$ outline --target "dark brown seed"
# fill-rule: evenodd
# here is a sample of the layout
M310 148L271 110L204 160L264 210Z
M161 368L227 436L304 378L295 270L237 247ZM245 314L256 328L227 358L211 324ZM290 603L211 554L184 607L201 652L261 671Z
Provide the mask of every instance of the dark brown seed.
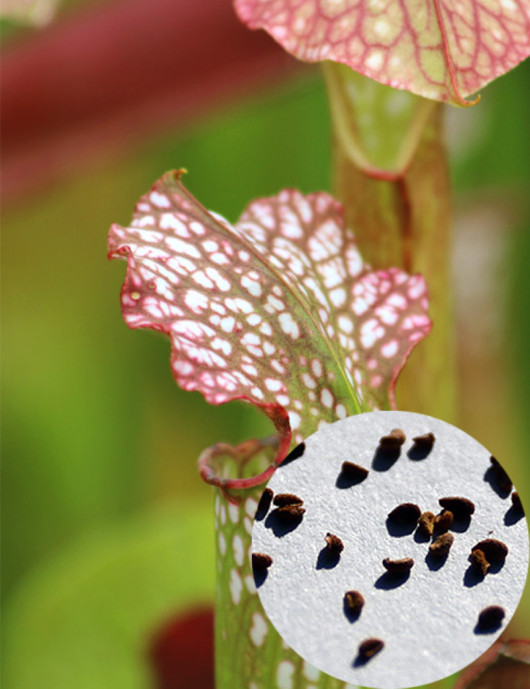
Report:
M429 550L432 555L438 557L446 557L453 543L454 539L453 535L449 533L445 533L437 537L435 541L429 546Z
M351 462L346 461L342 463L341 472L343 476L350 480L359 482L365 479L369 475L369 470L361 466Z
M473 546L472 551L481 550L489 563L498 562L503 562L508 554L508 547L502 542L496 539L486 539Z
M412 503L403 503L395 508L388 514L388 518L393 521L406 524L416 524L421 516L421 511L419 507Z
M353 590L345 593L344 599L345 599L346 608L353 614L358 615L364 606L365 600L361 593L358 591Z
M501 623L505 616L505 610L500 606L494 606L496 605L487 607L480 612L478 620L478 627L483 630L497 628Z
M289 505L303 505L303 500L294 494L282 493L275 496L273 501L275 506L283 507Z
M380 438L379 443L380 448L384 451L393 451L398 450L402 446L406 439L406 435L402 429L394 429L388 434Z
M495 481L500 488L507 493L511 491L513 485L511 480L505 470L494 456L490 456L490 461L494 473L494 477Z
M435 441L435 437L433 433L429 431L429 433L414 437L413 440L416 449L423 451L430 451L433 446Z
M452 512L455 517L460 518L468 518L475 512L475 504L469 499L462 497L446 497L439 499L440 506L447 510Z
M518 513L524 513L524 511L520 497L517 491L514 491L511 496L511 499L513 507Z
M454 517L452 512L448 510L443 510L440 514L436 516L435 521L435 530L439 533L444 533L448 531L453 522Z
M482 577L485 577L490 567L490 564L487 560L485 555L483 551L479 549L475 549L477 550L472 551L470 558L472 564L476 571L480 573Z
M260 498L256 512L256 518L261 519L265 516L271 504L273 496L273 491L269 488L265 488Z
M389 558L385 558L382 563L389 573L394 574L402 574L410 571L414 564L414 560L411 558L405 558L397 560L392 560Z
M371 658L382 650L384 646L384 642L382 640L375 638L371 638L362 642L359 646L358 652L360 657L365 660L367 660Z
M338 554L342 552L344 548L343 543L340 538L335 535L328 532L325 538L327 550L334 554Z
M299 521L302 517L305 512L305 509L299 505L288 504L277 509L278 517L286 522L292 522Z
M273 562L272 558L268 555L263 553L252 553L252 566L254 571L260 572L264 572L271 566Z
M419 520L418 529L421 534L427 537L431 536L434 533L435 517L434 513L428 511L421 514Z

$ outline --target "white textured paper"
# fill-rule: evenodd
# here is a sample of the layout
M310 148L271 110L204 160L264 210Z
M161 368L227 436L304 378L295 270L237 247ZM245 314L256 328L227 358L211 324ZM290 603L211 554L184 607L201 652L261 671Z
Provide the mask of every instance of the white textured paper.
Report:
M528 565L528 532L525 518L514 521L509 496L502 498L484 478L490 466L490 452L458 428L428 416L404 412L374 412L344 419L321 429L307 440L303 456L277 470L268 485L276 493L293 493L303 499L306 511L300 525L284 535L277 536L272 528L271 507L266 518L254 522L252 550L269 554L274 560L258 592L266 613L287 644L310 663L333 676L352 683L385 689L396 689L430 683L461 669L483 653L502 632L518 605L525 583ZM476 509L465 532L451 529L455 539L449 555L439 568L430 569L426 560L429 542L417 542L413 533L396 536L388 533L387 514L404 501L415 503L424 511L440 512L439 497L460 496L473 500ZM503 567L481 580L473 573L468 559L472 546L487 537L502 540L510 550ZM399 426L408 436L398 459L391 465L373 460L380 438ZM415 563L407 580L398 586L384 577L383 558L413 557ZM345 547L335 568L316 568L327 531L341 537ZM493 633L476 633L478 613L489 605L501 605L507 614L500 628ZM344 460L363 466L371 471L365 481L344 489L335 485ZM384 640L385 648L364 665L354 666L359 643L372 636ZM432 431L437 438L431 453L423 459L411 459L407 454L412 446L412 437ZM345 591L358 589L366 600L358 620L348 621L342 605Z

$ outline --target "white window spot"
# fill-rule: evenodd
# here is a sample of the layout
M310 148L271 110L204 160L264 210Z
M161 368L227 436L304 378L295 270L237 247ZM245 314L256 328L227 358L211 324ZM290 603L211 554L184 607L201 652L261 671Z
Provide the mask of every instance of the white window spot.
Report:
M396 340L392 340L381 347L381 353L385 358L389 358L394 357L398 350L398 343Z
M250 254L248 252L244 251L239 251L238 254L240 260L244 262L248 262L250 258Z
M342 404L338 404L335 408L335 412L338 418L342 419L347 417L347 411L344 405Z
M320 675L320 671L315 667L306 661L304 661L304 674L308 680L317 681Z
M317 379L321 376L323 371L321 362L317 359L313 359L311 363L311 368L313 372L313 373L317 378Z
M241 339L241 343L245 346L252 345L257 345L257 346L261 345L261 339L256 333L250 332L245 333Z
M268 322L264 322L260 327L260 333L261 331L264 335L271 336L272 334L272 328Z
M278 395L276 399L279 404L285 407L289 405L290 403L290 397L286 395Z
M253 297L260 297L262 292L262 288L259 282L251 279L246 275L241 278L241 283L242 287L248 291Z
M274 379L268 378L265 380L265 384L267 388L267 389L273 392L276 392L282 389L283 385L280 381Z
M333 396L329 390L327 389L323 389L320 394L320 398L323 405L327 408L331 408L333 404L334 400Z
M253 313L248 316L246 320L251 326L256 326L260 324L262 320L262 317L258 314Z
M350 333L354 330L353 325L352 319L346 316L342 315L338 317L338 324L340 329L345 333Z
M200 222L196 221L192 221L189 226L193 233L197 235L201 235L205 234L205 229L203 225Z
M209 253L215 252L218 250L219 246L216 241L210 240L206 240L202 242L202 244L203 248Z
M290 411L289 414L289 419L290 425L293 430L295 430L299 428L301 424L301 419L300 415L296 412Z
M166 245L173 251L178 254L184 254L197 259L201 258L201 254L193 244L186 242L181 239L172 236L168 236L165 240Z
M292 689L293 685L293 680L294 666L291 661L284 660L279 663L276 676L278 689Z
M289 335L292 339L296 339L299 337L300 333L298 325L294 320L289 312L285 312L279 315L279 322L281 327L285 334Z
M183 238L189 238L190 234L184 223L181 221L174 215L170 213L163 213L160 219L159 225L161 229L168 230L174 230L177 235Z
M150 201L158 207L163 208L169 208L171 204L167 196L153 190L150 195Z
M408 289L408 295L410 299L417 299L423 295L425 291L425 285L423 280L421 276L413 276L409 278Z
M238 505L235 504L229 501L228 506L228 514L231 522L235 524L238 522L239 518L239 510Z
M245 512L249 517L254 518L256 511L258 503L255 499L251 498L247 498L245 502Z
M230 575L230 583L229 585L231 593L232 600L235 605L238 605L241 599L242 585L241 577L238 572L234 569L232 569Z
M220 350L223 354L227 355L227 356L231 354L232 350L232 345L228 341L218 337L215 337L212 341L212 348L216 350Z
M184 301L187 306L195 313L200 315L208 306L208 301L207 297L203 294L194 290L188 290L184 297Z
M361 342L364 348L369 348L373 346L375 342L383 337L385 333L384 329L376 319L370 319L361 326Z
M306 387L310 389L314 389L315 388L317 384L313 377L308 374L309 373L304 373L301 378L303 383Z
M338 288L330 291L330 297L333 305L337 308L343 305L346 299L346 291L342 288Z
M243 564L244 554L244 550L243 543L241 537L236 533L233 538L232 544L232 548L235 562L240 568Z
M378 70L382 67L383 63L383 55L382 51L378 50L372 50L368 57L366 59L366 65L373 70Z
M219 265L225 265L230 263L230 262L226 255L222 253L218 252L216 252L210 256L211 261Z
M257 387L253 387L250 392L255 398L259 400L263 400L264 398L264 396L261 390Z
M249 375L253 376L254 377L258 376L258 371L256 367L250 364L244 363L242 365L241 363L241 368Z
M218 536L218 541L219 551L220 553L223 558L226 553L226 540L224 535L221 531Z
M256 647L260 647L263 643L268 630L267 624L263 616L258 613L254 613L252 616L252 626L249 633L251 640Z
M205 271L207 276L215 283L216 287L222 291L228 291L232 288L230 282L221 275L218 270L210 266Z
M220 321L220 326L223 331L227 333L232 333L235 326L235 320L233 316L229 316L224 318Z

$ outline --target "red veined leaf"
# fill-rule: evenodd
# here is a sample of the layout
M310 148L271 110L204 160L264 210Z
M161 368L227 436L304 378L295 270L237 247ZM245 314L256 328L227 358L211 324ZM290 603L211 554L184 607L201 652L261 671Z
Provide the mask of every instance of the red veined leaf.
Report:
M308 61L330 60L343 63L364 75L390 86L407 90L427 98L463 105L470 104L463 99L522 62L530 53L530 6L523 0L314 0L234 0L236 9L242 21L253 29L264 28L288 51L300 59Z
M252 202L235 225L204 209L182 185L179 172L166 174L140 199L129 227L113 225L109 234L109 258L127 258L128 266L121 296L124 319L131 328L148 327L168 334L171 341L171 367L177 383L185 390L199 390L212 405L239 399L258 405L273 421L282 439L276 463L281 461L289 449L293 429L297 440L314 432L320 423L331 422L360 411L391 406L396 379L410 351L430 330L425 282L420 275L410 277L398 269L372 271L363 263L352 234L344 228L341 205L326 193L304 195L294 190L284 190L277 195ZM267 479L267 472L245 485L250 486Z
M454 689L528 689L530 676L530 640L509 640L496 642L489 650L463 671L456 683Z

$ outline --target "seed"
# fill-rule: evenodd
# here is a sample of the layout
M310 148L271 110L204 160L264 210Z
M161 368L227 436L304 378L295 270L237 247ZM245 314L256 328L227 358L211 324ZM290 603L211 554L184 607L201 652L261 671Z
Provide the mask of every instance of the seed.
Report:
M432 555L438 557L446 557L453 543L454 539L453 535L449 533L445 533L437 537L435 541L429 546L429 550Z
M279 467L282 467L301 457L305 451L305 444L306 443L302 442L294 448L281 463Z
M403 503L395 508L388 514L388 518L393 521L406 524L416 524L421 515L421 511L419 507L412 503Z
M364 480L369 474L369 470L361 466L351 462L345 461L342 464L341 471L342 475L346 478L353 481L360 482Z
M494 474L494 478L500 489L507 493L511 491L513 485L511 480L505 470L494 456L490 456L490 461Z
M431 450L435 441L435 437L433 433L429 431L429 433L414 437L413 440L415 446L418 450L427 452Z
M483 630L497 628L501 623L505 616L505 610L500 606L493 605L485 608L480 612L478 620L478 627Z
M279 518L283 521L289 523L299 521L302 517L305 512L305 509L299 505L291 504L287 504L289 505L282 506L277 509L277 513Z
M441 507L452 512L455 517L460 518L468 518L475 512L475 504L470 500L463 497L445 497L438 500Z
M326 543L326 547L328 551L334 554L339 554L343 551L344 547L343 543L340 538L335 535L328 532L325 538Z
M503 562L505 559L509 551L507 546L502 542L496 539L486 539L473 546L472 551L481 550L489 563L496 562Z
M384 642L382 640L375 638L371 638L362 642L359 646L358 652L360 657L365 660L367 660L371 658L382 650L384 646Z
M411 558L405 558L397 560L392 560L389 558L385 558L382 563L387 570L390 574L402 574L410 571L414 564L414 560Z
M427 537L432 535L434 531L435 519L436 519L434 513L428 511L420 515L419 522L418 529L421 534Z
M398 450L402 446L406 439L406 435L402 429L394 429L388 434L380 438L379 443L380 448L384 451L393 451Z
M272 501L273 495L273 491L269 488L265 488L260 498L256 512L255 519L263 519L268 511Z
M257 572L263 573L271 566L273 562L272 558L268 555L263 553L252 553L252 566L254 571Z
M490 563L488 562L484 553L481 549L477 549L472 552L470 558L472 564L476 571L480 573L484 578L487 573L490 567Z
M444 533L448 531L453 522L453 513L448 510L443 510L440 514L436 516L435 521L435 528L438 533Z
M517 491L514 491L511 496L512 504L514 509L519 513L524 513L524 511L520 497Z
M282 507L290 505L303 505L303 500L294 494L282 493L275 496L273 501L276 506Z
M361 593L358 591L352 590L346 592L344 597L346 606L349 612L355 615L358 615L364 606L365 600Z

